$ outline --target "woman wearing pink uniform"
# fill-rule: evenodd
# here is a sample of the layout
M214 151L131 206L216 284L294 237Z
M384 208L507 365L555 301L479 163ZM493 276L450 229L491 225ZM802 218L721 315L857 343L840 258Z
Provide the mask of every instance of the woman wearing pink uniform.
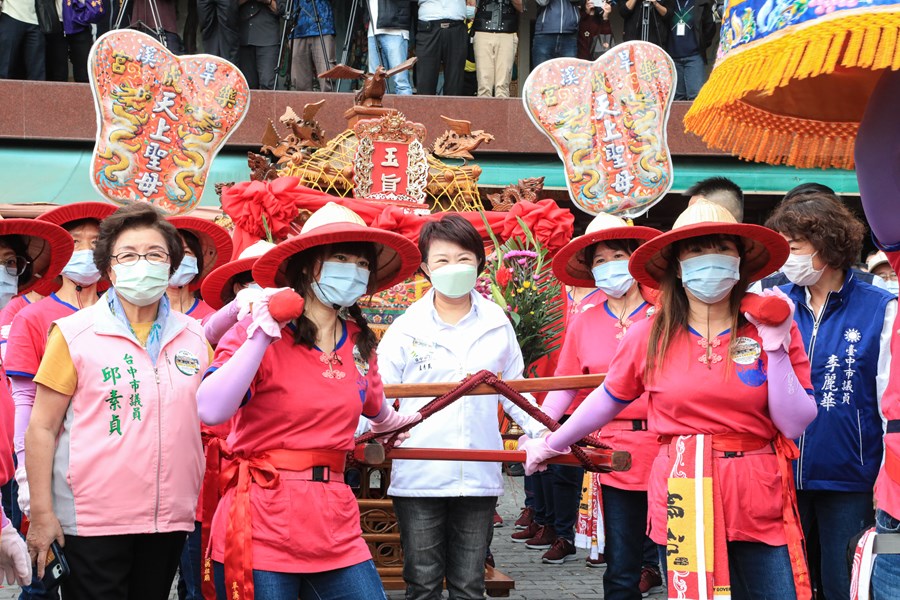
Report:
M631 326L653 314L655 292L636 283L628 270L628 260L641 243L660 234L653 228L629 226L619 217L601 213L589 225L584 235L573 240L558 253L553 262L554 275L564 284L575 286L593 285L605 294L605 301L588 308L570 320L556 372L557 376L606 373L619 342ZM649 545L653 557L643 560L643 546L647 509L647 487L651 465L657 454L657 435L647 430L647 403L645 394L630 405L601 429L600 438L615 449L629 451L632 456L631 470L621 473L593 474L594 498L602 498L602 518L591 524L605 531L605 556L607 567L603 577L605 598L610 600L635 599L641 597L642 562L648 563L647 568L657 563L656 547ZM542 406L543 412L557 420L561 419L578 394L575 390L550 392ZM596 507L589 507L589 517L595 520ZM653 568L659 586L658 566Z
M196 295L206 277L215 269L227 263L232 253L232 244L231 237L225 229L208 220L189 216L177 216L166 219L177 228L182 241L185 255L179 267L170 279L167 295L172 309L187 315L202 322L215 313L214 309Z
M276 323L268 311L268 300L276 290L265 290L265 298L252 306L252 320L245 319L227 333L217 346L215 361L197 395L202 419L211 425L233 418L229 442L232 460L221 477L226 489L212 522L211 548L218 598L227 600L234 590L246 599L255 595L264 600L347 599L367 600L385 597L368 548L361 536L357 503L351 489L343 483L344 462L361 414L371 419L373 431L389 431L421 418L418 414L400 417L386 402L374 352L375 339L357 304L359 298L403 281L415 272L421 260L414 243L397 234L367 227L359 216L339 204L328 203L309 218L300 235L283 242L255 261L253 278L265 287L289 285L305 299L302 315L288 323Z
M739 223L723 208L702 200L687 208L671 230L638 247L630 259L629 270L640 284L660 290L660 306L654 318L635 322L618 347L605 380L558 431L524 444L529 456L525 469L532 470L551 457L566 452L568 444L610 422L634 401L646 394L648 430L660 436L659 453L652 466L648 492L649 533L667 560L670 598L687 592L687 597L727 592L736 600L810 598L790 461L797 451L790 439L799 435L817 414L811 394L808 362L798 331L789 314L776 325L765 325L741 309L747 283L769 274L782 265L790 250L782 237L767 228Z

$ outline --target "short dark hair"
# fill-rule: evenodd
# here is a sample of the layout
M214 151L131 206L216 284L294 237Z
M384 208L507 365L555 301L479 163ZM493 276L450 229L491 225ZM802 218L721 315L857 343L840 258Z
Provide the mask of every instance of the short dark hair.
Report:
M157 230L164 238L170 259L170 276L179 267L184 255L182 240L177 229L155 208L149 204L141 202L122 207L101 222L99 236L94 252L94 262L100 272L105 275L111 267L112 251L119 236L125 231L132 229L148 228Z
M861 253L866 230L865 225L841 202L832 194L813 192L795 196L780 203L766 221L765 226L785 235L804 238L809 241L825 263L835 269L848 269L857 262Z
M598 245L602 243L614 251L621 251L626 253L630 256L637 249L640 243L637 239L612 239L610 240L604 240L588 246L584 248L582 258L585 265L590 269L593 262L595 252Z
M794 187L785 194L783 200L787 200L797 196L812 194L824 194L839 198L833 189L825 185L813 182L807 182Z
M420 231L418 246L423 262L427 263L430 247L433 241L438 240L447 241L458 245L466 250L474 253L477 260L477 269L479 274L483 271L486 261L486 257L483 240L475 227L467 219L455 214L446 214L439 219L426 222Z
M0 236L0 247L5 246L14 252L16 256L21 256L26 258L27 262L26 266L22 274L17 277L23 283L30 281L34 272L34 267L33 262L37 257L30 256L28 252L28 244L25 239L19 235L12 234L10 235Z
M742 189L730 179L723 177L712 177L696 183L684 192L684 196L689 198L695 196L702 196L713 202L726 208L735 218L739 222L743 222L744 210L744 198Z
M204 262L205 258L203 254L203 246L199 238L191 231L184 229L179 229L178 232L185 245L193 252L197 262L198 273L191 282L196 282L203 272L204 268Z

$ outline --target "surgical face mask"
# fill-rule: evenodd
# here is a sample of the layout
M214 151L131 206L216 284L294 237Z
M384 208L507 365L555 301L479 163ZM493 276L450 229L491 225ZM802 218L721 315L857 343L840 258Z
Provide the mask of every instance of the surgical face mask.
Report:
M815 285L821 277L824 269L816 270L813 267L813 258L818 252L806 255L800 255L791 253L781 270L788 279L794 284L805 287Z
M341 263L330 261L323 262L319 280L313 283L313 292L320 301L327 306L349 307L356 303L358 299L366 293L370 274L368 270L351 263Z
M465 15L466 13L466 20L470 20L474 18L476 11L476 7L467 5Z
M18 276L9 274L6 269L0 268L0 308L5 307L9 302L18 292Z
M606 262L594 267L591 271L593 275L596 287L597 287L608 296L614 298L620 298L625 295L635 282L628 269L628 260L617 260Z
M683 286L698 299L707 304L713 304L722 300L729 294L740 278L740 258L721 254L707 254L680 261Z
M894 280L888 280L884 283L886 283L886 289L890 292L896 295L900 292L900 281Z
M115 289L125 300L137 306L147 306L159 300L165 293L169 285L169 271L170 267L169 263L157 264L151 264L142 258L132 265L114 264L112 268L116 276Z
M260 285L254 282L252 282L246 286L246 289L253 289L257 290L262 291L263 289Z
M92 249L75 251L67 264L62 271L62 275L71 280L79 286L89 286L94 284L100 279L101 275L94 262L93 257L94 253Z
M181 263L169 280L170 287L181 287L186 285L192 281L199 272L197 259L193 256L185 255Z
M431 283L436 290L445 296L452 298L460 298L469 294L474 287L477 277L477 270L474 265L466 264L452 264L443 266L430 272Z

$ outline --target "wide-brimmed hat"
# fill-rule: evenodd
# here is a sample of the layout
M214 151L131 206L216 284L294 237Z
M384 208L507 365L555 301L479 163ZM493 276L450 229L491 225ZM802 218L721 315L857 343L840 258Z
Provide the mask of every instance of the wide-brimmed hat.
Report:
M55 278L67 264L74 250L74 244L71 235L59 226L31 219L21 218L4 219L0 216L0 242L4 236L16 235L24 240L27 253L32 265L32 274L28 279L18 278L18 293L25 294L38 284Z
M173 216L166 219L177 229L188 231L196 236L200 240L203 256L203 269L190 285L188 289L193 290L200 288L202 282L213 270L226 264L230 258L233 248L232 240L228 232L220 226L208 220L189 216Z
M373 273L374 277L370 279L368 292L373 293L390 287L405 280L416 272L421 262L421 256L415 244L399 234L367 226L364 220L351 209L333 202L328 202L307 220L299 235L282 242L257 261L253 268L254 279L263 287L284 287L289 285L285 272L289 259L299 253L318 246L348 242L372 242L376 248L376 263Z
M888 259L884 252L879 250L871 255L866 262L868 271L873 272L875 268L883 264L890 264Z
M782 266L790 253L789 245L779 233L759 225L738 223L730 212L720 205L701 199L688 207L676 220L671 231L662 234L646 242L633 253L629 262L629 270L639 283L654 288L659 288L660 281L674 259L670 247L674 242L709 235L725 235L738 236L743 240L744 252L739 270L747 281L756 281L772 273Z
M567 285L582 287L596 287L590 264L584 262L584 249L603 241L635 239L641 242L652 239L662 233L658 230L642 226L629 226L627 222L620 217L606 213L599 213L589 224L586 229L585 234L573 239L562 248L553 259L552 266L553 272L558 280Z
M233 298L233 287L234 279L242 273L250 272L258 258L275 248L275 245L262 239L242 250L238 258L215 269L203 280L201 287L201 296L208 305L217 310L221 308Z

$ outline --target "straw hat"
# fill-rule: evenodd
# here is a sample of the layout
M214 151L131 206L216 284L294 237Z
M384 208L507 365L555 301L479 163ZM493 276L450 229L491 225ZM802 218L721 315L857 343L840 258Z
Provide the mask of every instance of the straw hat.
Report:
M260 240L246 248L240 253L239 258L225 264L212 271L203 281L201 287L201 296L208 305L217 310L221 308L233 299L233 287L234 279L242 273L250 272L258 258L276 246L264 240Z
M790 253L789 245L781 235L770 229L757 225L738 223L728 210L714 203L701 199L687 208L676 220L671 231L662 234L645 243L633 253L629 262L629 270L638 282L652 288L659 288L659 284L673 258L670 247L674 242L709 235L730 235L742 238L745 251L739 268L747 281L756 281L772 273L782 266Z
M889 261L884 252L879 250L870 256L867 260L867 268L869 272L873 272L875 268L884 264L889 264Z
M289 286L285 273L288 261L296 254L318 246L347 242L370 242L376 246L376 264L372 269L373 278L369 282L369 293L380 291L403 281L415 273L421 261L421 256L415 244L399 234L368 226L360 216L345 206L329 201L311 216L303 226L300 234L279 244L257 261L253 268L254 279L263 287L282 287Z
M215 269L227 263L231 255L233 248L231 237L225 229L210 221L190 216L173 216L166 219L177 229L188 231L196 236L201 244L203 256L203 271L198 274L190 284L189 289L194 290L200 288L202 281Z
M629 226L627 222L620 217L606 213L599 213L589 224L586 229L585 234L572 240L561 249L554 258L552 264L553 272L558 280L567 285L582 287L595 287L595 282L590 265L584 262L584 249L592 246L602 241L634 239L643 242L658 236L661 232L652 228L641 226Z
M58 275L68 262L74 250L74 243L70 234L59 226L53 224L31 219L19 218L4 219L0 216L0 243L4 236L16 235L24 239L28 256L32 263L32 276L26 280L20 277L18 283L18 294L25 294L38 284L48 280L52 281Z

